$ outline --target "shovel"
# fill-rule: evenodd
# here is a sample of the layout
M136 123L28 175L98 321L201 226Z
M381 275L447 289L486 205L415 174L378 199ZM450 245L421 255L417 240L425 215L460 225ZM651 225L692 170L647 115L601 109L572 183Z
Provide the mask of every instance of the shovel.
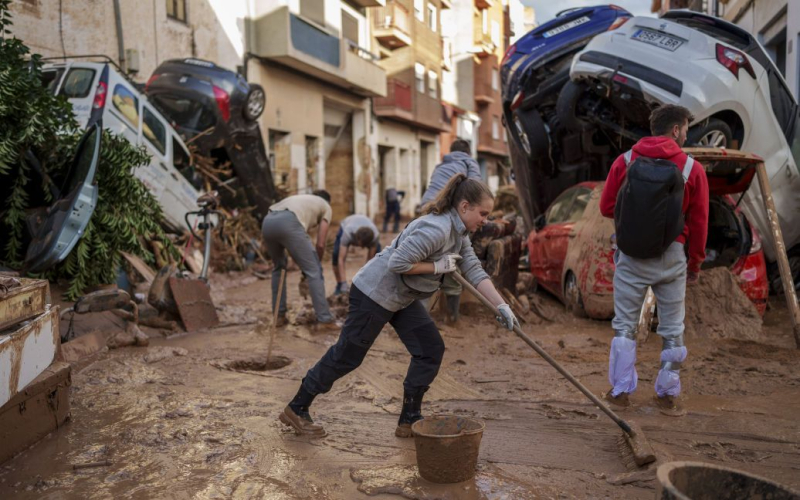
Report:
M637 466L643 466L656 460L654 450L645 437L641 429L634 422L628 423L623 420L589 390L528 336L523 332L519 326L515 325L513 331L525 342L588 398L622 429L625 441L630 448ZM451 276L458 282L496 315L500 315L497 309L456 270Z

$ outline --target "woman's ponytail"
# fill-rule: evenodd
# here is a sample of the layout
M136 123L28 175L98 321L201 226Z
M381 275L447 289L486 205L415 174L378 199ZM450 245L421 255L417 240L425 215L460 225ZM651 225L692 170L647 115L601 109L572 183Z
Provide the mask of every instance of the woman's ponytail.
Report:
M423 207L423 213L443 214L463 200L466 200L469 204L473 205L481 203L485 197L494 198L489 188L484 183L474 179L470 179L464 174L460 173L453 176L439 193L435 199Z

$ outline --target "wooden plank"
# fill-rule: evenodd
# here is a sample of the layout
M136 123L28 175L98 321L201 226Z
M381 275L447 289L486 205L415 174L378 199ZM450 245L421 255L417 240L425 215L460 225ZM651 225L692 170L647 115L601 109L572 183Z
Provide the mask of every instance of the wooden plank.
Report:
M144 262L140 257L121 251L120 253L142 277L146 283L152 283L155 277L156 273L153 269Z
M208 285L201 280L170 277L169 284L182 321L187 331L194 331L219 325L219 319L211 297Z

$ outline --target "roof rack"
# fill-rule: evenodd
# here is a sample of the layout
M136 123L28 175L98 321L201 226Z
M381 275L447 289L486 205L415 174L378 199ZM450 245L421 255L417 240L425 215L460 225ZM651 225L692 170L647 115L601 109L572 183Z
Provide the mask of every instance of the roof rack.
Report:
M115 67L118 72L132 85L138 89L137 85L140 85L131 78L118 64L114 59L104 54L88 54L86 55L54 56L40 58L41 61L61 60L74 59L84 59L97 58L101 59Z

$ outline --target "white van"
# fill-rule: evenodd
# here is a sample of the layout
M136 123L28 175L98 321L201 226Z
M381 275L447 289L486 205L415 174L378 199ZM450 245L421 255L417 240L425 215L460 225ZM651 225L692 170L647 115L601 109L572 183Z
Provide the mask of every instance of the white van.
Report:
M144 146L151 157L150 164L136 169L134 173L151 191L161 206L164 213L165 221L170 229L182 232L187 229L185 218L187 212L199 210L196 199L202 194L202 181L192 168L189 151L183 141L165 118L156 110L142 93L109 62L75 62L44 64L42 71L42 81L55 95L64 95L73 106L73 111L80 125L84 128L102 118L103 127L122 135L134 144Z

